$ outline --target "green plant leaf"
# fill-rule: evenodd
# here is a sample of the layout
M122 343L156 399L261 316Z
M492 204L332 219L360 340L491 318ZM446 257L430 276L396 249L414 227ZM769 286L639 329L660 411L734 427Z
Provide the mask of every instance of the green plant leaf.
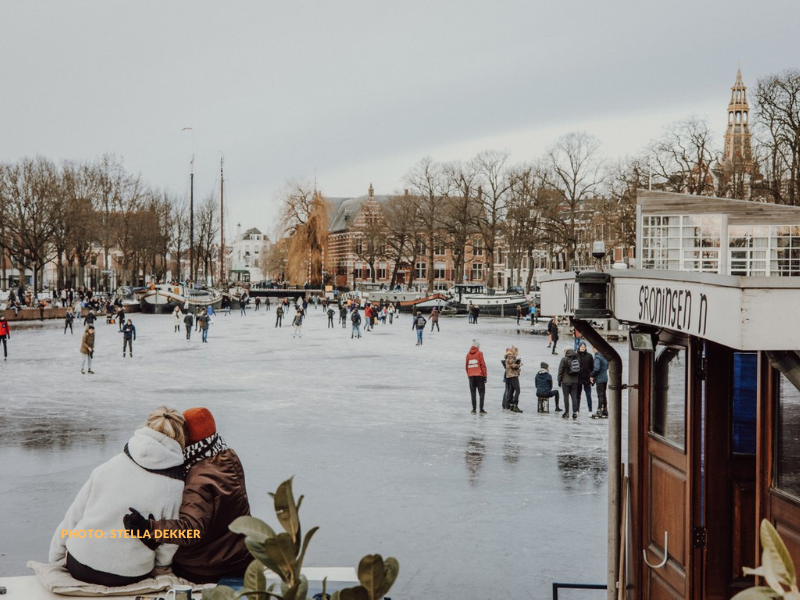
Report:
M316 526L308 531L305 537L299 557L297 563L297 567L298 571L302 569L302 567L307 548L311 539L316 532L320 528Z
M743 574L746 576L753 575L758 576L762 576L763 578L763 571L762 567L755 568L743 567Z
M771 564L772 571L777 579L783 584L787 586L796 585L796 575L794 566L790 555L780 536L773 526L767 519L763 519L760 528L760 537L764 555L769 555ZM770 584L770 587L775 587Z
M232 588L225 586L217 586L214 588L208 589L204 589L202 595L202 600L236 600L236 593Z
M249 590L260 591L266 591L266 578L264 572L264 566L260 560L254 560L249 565L245 572L243 581L244 587Z
M297 600L306 600L307 595L308 591L308 582L305 576L300 575L300 582L298 586L298 591L296 596Z
M339 591L340 596L340 600L371 600L369 594L366 589L362 586L357 586L350 588L346 588Z
M387 594L395 582L399 572L399 563L395 557L389 557L384 560L384 582L383 586L376 597L381 598Z
M293 542L297 539L297 535L299 528L299 521L297 509L294 499L292 489L292 477L279 485L274 497L274 508L279 521L287 533L291 535Z
M380 598L379 593L384 584L385 576L384 563L382 557L378 554L367 555L362 558L359 564L357 574L359 580L362 586L367 590L369 597L373 600Z
M759 586L745 589L734 596L731 600L764 600L767 598L774 598L780 596L770 587L765 587Z
M264 549L271 560L278 565L287 576L284 580L291 588L294 584L298 574L296 570L296 559L294 551L294 544L291 536L287 533L282 533L273 538L265 540L264 545Z
M232 532L242 534L250 538L259 542L263 542L266 538L277 536L271 527L261 520L251 516L242 516L234 520L228 527Z
M276 574L279 577L284 580L286 576L279 566L270 558L265 549L263 543L254 542L248 538L245 538L245 544L252 556L261 562L266 567Z

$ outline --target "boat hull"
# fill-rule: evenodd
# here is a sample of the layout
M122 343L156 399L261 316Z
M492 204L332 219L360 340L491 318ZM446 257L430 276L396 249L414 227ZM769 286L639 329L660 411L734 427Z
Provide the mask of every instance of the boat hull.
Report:
M518 306L522 306L524 313L529 307L528 301L524 296L514 297L495 297L490 296L483 298L466 298L460 301L456 300L451 300L448 304L449 307L456 309L458 314L468 314L470 305L479 307L479 316L516 316Z

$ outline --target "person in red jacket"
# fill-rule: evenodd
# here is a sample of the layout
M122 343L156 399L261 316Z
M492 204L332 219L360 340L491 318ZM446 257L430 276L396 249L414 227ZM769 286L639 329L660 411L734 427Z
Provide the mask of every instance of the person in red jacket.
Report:
M4 361L7 360L7 339L10 339L10 330L8 322L7 322L4 314L0 314L0 342L2 342L4 355Z
M487 379L487 370L483 354L480 350L480 344L478 340L473 340L472 346L469 351L466 357L466 369L469 383L472 405L472 409L471 414L476 414L476 390L479 394L480 398L480 414L487 414L484 409L485 387Z

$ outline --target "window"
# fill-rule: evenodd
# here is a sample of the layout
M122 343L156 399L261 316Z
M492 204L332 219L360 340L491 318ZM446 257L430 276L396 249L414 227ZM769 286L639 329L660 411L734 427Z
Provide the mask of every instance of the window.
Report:
M377 278L383 280L387 279L387 270L386 263L379 263L377 270Z
M483 263L476 263L478 262L472 264L471 276L471 280L483 280Z
M767 276L767 258L769 243L769 228L765 226L730 226L729 230L730 274L742 276Z
M446 263L442 262L436 262L434 266L434 279L446 279Z
M710 272L719 273L721 216L715 215L653 216L648 215L643 217L642 236L642 264L644 268Z
M483 256L483 241L479 238L475 238L472 245L473 247L473 256Z
M417 254L422 255L426 254L427 252L427 247L425 241L421 239L417 239Z
M416 265L416 278L423 279L427 277L427 263L423 262L418 262Z
M732 449L734 453L754 455L756 451L757 383L757 354L737 352L733 357L733 381L732 402L733 406L732 423Z
M794 226L771 226L770 231L770 274L781 276L800 276L800 227Z
M435 241L434 252L437 255L441 256L445 255L445 243L440 240Z
M687 352L685 348L659 346L654 365L653 396L651 404L650 431L684 450L686 439L687 358Z
M800 445L796 442L800 434L800 391L781 373L778 382L778 403L776 432L777 442L777 455L775 463L776 475L775 479L777 488L800 498Z
M355 254L360 255L364 254L363 253L363 241L360 237L355 240Z

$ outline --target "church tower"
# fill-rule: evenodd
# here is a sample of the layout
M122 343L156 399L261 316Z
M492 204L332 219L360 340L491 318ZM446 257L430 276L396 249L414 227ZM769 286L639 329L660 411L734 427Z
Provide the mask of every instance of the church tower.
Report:
M749 125L749 107L746 94L747 89L742 80L741 70L739 68L732 90L731 98L728 108L728 122L724 140L724 154L723 161L726 172L738 171L744 174L750 175L752 170L752 136Z

